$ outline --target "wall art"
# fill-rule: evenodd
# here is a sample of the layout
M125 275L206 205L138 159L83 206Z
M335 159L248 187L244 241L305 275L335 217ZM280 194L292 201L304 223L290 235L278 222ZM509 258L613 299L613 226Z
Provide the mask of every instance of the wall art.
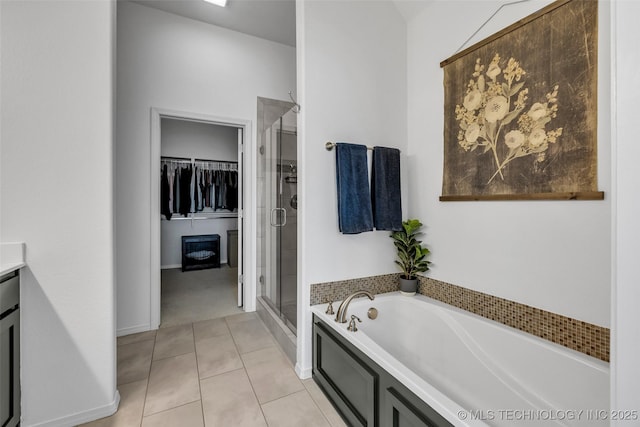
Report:
M560 0L531 15L440 63L444 71L444 164L442 201L468 200L603 199L605 193L597 191L597 29L598 5L596 0Z

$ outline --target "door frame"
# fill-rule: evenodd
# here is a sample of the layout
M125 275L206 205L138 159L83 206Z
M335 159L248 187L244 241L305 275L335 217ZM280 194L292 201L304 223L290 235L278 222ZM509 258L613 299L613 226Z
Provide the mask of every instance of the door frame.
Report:
M150 329L158 329L161 319L161 255L160 168L152 165L160 165L161 153L161 119L165 118L228 126L242 129L244 156L238 158L239 168L243 174L243 183L242 208L238 210L238 221L243 221L243 225L239 229L239 245L242 249L238 255L243 259L243 272L239 272L243 279L243 293L244 311L255 311L256 285L254 278L256 257L254 256L256 244L255 233L255 219L254 208L255 204L254 173L256 166L253 161L252 122L248 120L224 117L192 112L188 112L152 107L151 112L151 136L150 159L151 165L150 208L150 252L151 256L150 265Z

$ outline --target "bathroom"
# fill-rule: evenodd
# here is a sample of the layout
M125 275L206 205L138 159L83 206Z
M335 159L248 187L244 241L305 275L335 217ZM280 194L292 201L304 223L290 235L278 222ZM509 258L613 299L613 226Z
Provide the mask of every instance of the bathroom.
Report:
M253 119L257 95L284 100L291 89L302 107L298 119L298 299L296 372L303 378L311 374L311 285L395 273L393 246L385 231L348 236L338 234L335 197L334 154L324 150L325 141L349 141L397 147L402 151L403 217L419 217L425 224L425 239L432 252L430 278L535 307L611 329L611 407L637 408L638 384L633 375L638 346L632 331L638 320L632 301L638 301L633 255L637 253L637 201L632 183L639 181L637 169L631 162L638 149L623 143L635 137L634 119L628 115L636 104L627 93L639 93L633 72L638 66L634 51L639 29L628 19L638 8L631 2L600 2L599 45L598 186L605 194L604 201L441 202L443 101L441 61L454 53L503 2L432 2L416 11L410 8L420 2L405 2L404 17L393 2L297 2L297 48L275 47L288 61L280 71L288 77L268 93L253 93L240 85L224 93L225 113L219 108L216 114ZM141 311L127 292L143 300L149 293L135 291L132 284L150 285L149 269L133 267L132 260L149 260L149 200L113 195L110 177L122 186L113 170L113 140L119 137L111 128L114 84L111 72L115 16L114 7L66 6L79 8L88 25L74 29L70 12L19 10L20 17L49 31L54 41L60 25L49 28L45 22L65 23L71 35L60 43L88 42L100 68L86 70L80 81L95 90L62 94L52 89L59 80L76 84L78 63L84 64L85 55L65 57L72 65L53 73L47 63L56 59L48 55L29 57L30 71L44 82L34 89L21 85L19 78L3 82L2 241L27 241L28 273L24 276L31 307L25 307L25 329L46 323L49 333L24 339L29 352L23 379L27 384L70 383L65 397L55 390L31 388L24 401L32 416L25 425L43 423L106 404L113 399L115 363L113 338L119 330L143 328L149 317L148 307ZM58 182L47 181L59 168L42 169L51 158L62 163L77 160L83 184L69 176L71 190L82 192L94 184L90 205L71 200L63 211L41 212L42 203L54 205ZM532 1L505 8L474 37L478 41L549 3ZM93 125L81 135L90 147L81 144L77 135L61 131L58 123L80 114ZM4 122L8 104L17 100L29 101L23 119ZM202 103L187 100L198 89L191 88L174 103L177 110L198 110ZM131 149L138 157L118 162L119 167L148 162L148 145ZM147 130L136 130L127 138L126 145L148 140ZM2 13L2 28L22 34ZM46 198L27 198L34 188L41 188ZM146 190L148 174L140 171L138 185ZM66 377L80 365L84 374L75 380ZM3 37L2 54L7 50L17 40ZM25 175L23 166L35 164L41 167ZM83 229L100 229L90 240ZM21 43L47 48L26 37ZM68 266L72 254L77 270L70 272ZM35 114L42 117L36 129L31 120ZM128 89L136 93L146 89L142 84ZM98 246L99 254L79 249ZM238 71L221 70L221 79ZM124 123L141 118L124 115ZM14 143L12 135L27 135ZM23 143L48 140L51 144ZM56 364L41 358L46 353Z

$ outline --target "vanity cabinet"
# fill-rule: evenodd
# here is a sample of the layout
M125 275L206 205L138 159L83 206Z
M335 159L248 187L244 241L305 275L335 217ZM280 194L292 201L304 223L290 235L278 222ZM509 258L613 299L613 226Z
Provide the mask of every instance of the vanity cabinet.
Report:
M313 322L313 378L350 426L375 427L438 427L453 426L450 423L372 360L314 315Z
M4 427L14 427L19 425L20 419L20 371L19 367L20 353L20 324L19 301L19 273L17 270L0 276L0 425Z

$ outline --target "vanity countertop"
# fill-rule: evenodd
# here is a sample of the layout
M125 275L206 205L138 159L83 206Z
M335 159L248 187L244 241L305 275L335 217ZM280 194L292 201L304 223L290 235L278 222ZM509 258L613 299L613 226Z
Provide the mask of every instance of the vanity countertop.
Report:
M13 243L0 243L0 275L5 275L25 266L25 244L20 242Z

